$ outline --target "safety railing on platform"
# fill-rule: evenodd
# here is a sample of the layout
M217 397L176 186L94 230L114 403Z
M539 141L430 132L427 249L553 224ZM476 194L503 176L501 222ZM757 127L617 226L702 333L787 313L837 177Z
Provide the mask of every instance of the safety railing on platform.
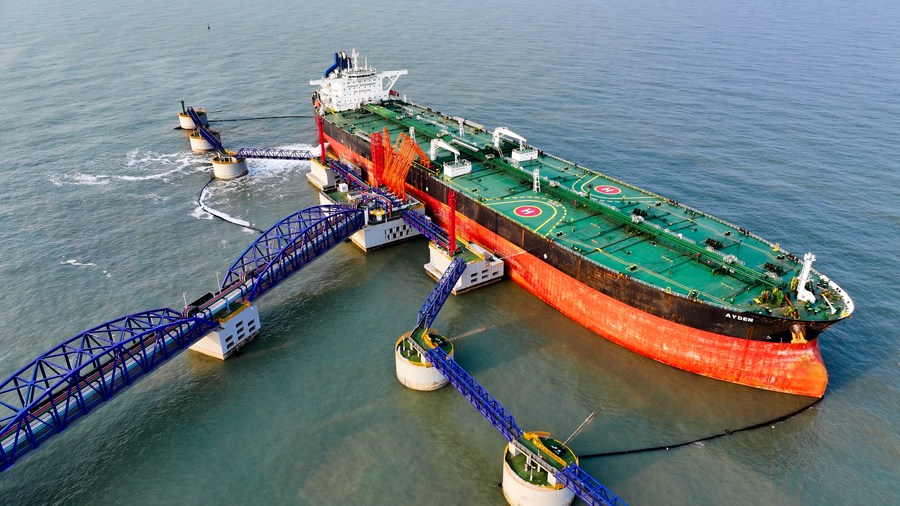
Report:
M412 227L427 237L430 241L434 242L444 249L448 250L449 240L445 232L427 216L409 209L405 209L402 214L403 219Z
M555 473L557 480L566 487L575 492L577 496L591 506L627 506L626 503L619 498L576 464L571 464L561 471Z
M331 169L346 182L351 189L367 191L372 188L362 179L362 175L354 169L347 165L336 160L332 160L330 164Z
M389 191L382 188L376 188L371 186L364 181L361 174L348 165L336 160L332 160L330 166L341 179L348 184L351 189L358 190L369 193L383 204L386 210L390 213L395 209L402 208L403 202Z

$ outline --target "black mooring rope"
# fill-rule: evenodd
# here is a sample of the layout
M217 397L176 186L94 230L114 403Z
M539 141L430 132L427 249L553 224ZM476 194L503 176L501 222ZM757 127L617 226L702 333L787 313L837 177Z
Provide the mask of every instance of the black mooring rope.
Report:
M208 120L210 123L225 122L254 121L255 120L277 119L298 118L312 118L312 115L282 115L278 116L255 117L243 118L236 118L222 119Z

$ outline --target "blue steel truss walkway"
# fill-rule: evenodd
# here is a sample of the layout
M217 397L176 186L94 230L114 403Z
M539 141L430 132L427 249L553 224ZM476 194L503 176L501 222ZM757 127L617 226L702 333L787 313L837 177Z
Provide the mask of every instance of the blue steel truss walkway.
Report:
M311 160L315 155L309 150L293 150L273 148L240 148L232 155L240 158L263 159L296 160Z
M248 301L254 300L333 247L347 239L364 226L364 211L340 205L325 205L305 209L290 215L274 225L253 242L231 266L222 282L221 288L224 292L229 287L249 285L242 289L241 299Z
M193 108L194 107L187 107L187 112L193 121L199 135L213 147L213 149L219 153L226 153L226 150L218 138L204 126L199 116Z
M204 318L184 317L181 312L164 308L124 316L83 332L63 342L41 355L0 384L0 469L6 469L16 460L52 436L65 430L73 422L149 373L216 327L217 323Z
M211 145L216 152L241 158L264 159L299 160L308 160L315 157L310 150L292 150L272 148L241 148L236 151L228 151L221 142L213 133L203 126L198 114L196 112L193 107L187 107L187 113L191 118L197 128L198 134Z
M200 306L184 308L184 312L166 308L130 314L89 329L55 346L0 383L0 470L6 470L19 458L70 426L72 422L92 412L94 408L145 376L220 325L211 319L212 306L223 301L228 304L256 299L354 233L364 226L363 211L343 206L318 206L299 211L278 222L251 244L231 267L220 289ZM84 437L98 437L92 433Z
M534 453L519 442L524 433L510 413L461 366L438 346L427 349L422 348L411 338L410 343L498 430L509 443L539 462L543 460L541 456ZM553 473L559 482L571 490L589 505L596 506L625 506L625 503L576 464L571 464L561 470L551 465L542 466L549 472ZM464 272L467 264L459 257L455 257L422 306L418 314L416 330L424 328L426 332L451 293L453 287Z

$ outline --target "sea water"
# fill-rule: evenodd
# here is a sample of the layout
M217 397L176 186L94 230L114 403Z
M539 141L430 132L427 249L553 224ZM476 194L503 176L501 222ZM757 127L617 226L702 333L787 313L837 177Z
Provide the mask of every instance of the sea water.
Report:
M181 100L207 109L226 146L303 148L316 143L308 80L320 77L335 51L356 48L381 70L409 69L396 88L414 101L488 125L509 127L542 149L725 218L797 253L815 252L817 268L844 287L856 301L856 315L823 334L819 343L831 377L824 400L783 422L675 449L581 460L582 467L631 504L888 504L900 497L896 472L900 458L896 289L900 240L900 34L900 5L890 1L841 2L834 0L536 2L253 2L35 2L3 2L0 55L0 375L6 377L54 344L107 320L156 307L175 307L211 289L258 233L215 219L198 207L198 193L212 175L207 156L190 154L186 136L175 128ZM260 300L263 329L258 339L226 363L187 351L0 475L1 504L501 504L502 437L451 387L427 394L406 390L394 378L392 344L411 327L433 283L421 268L428 258L424 239L367 254L343 243ZM570 445L580 455L671 445L754 425L803 408L812 400L756 390L698 377L643 358L599 338L507 280L448 301L435 325L444 335L457 336L457 360L514 414L520 426L565 438L593 411L597 417ZM262 229L317 201L304 162L251 161L248 178L211 183L203 200L211 208Z

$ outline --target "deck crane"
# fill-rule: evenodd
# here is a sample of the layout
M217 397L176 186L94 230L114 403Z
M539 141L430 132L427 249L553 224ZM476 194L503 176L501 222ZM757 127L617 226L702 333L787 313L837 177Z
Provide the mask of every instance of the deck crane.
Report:
M439 138L431 139L430 150L430 156L433 161L436 157L438 148L442 148L454 154L454 162L447 162L443 164L444 174L449 177L455 177L470 173L472 170L472 165L470 161L466 160L460 160L460 151L443 140Z
M525 148L526 139L522 136L512 131L505 127L497 127L492 132L494 148L500 150L500 141L502 137L519 143L519 149L524 150Z
M436 158L438 148L442 148L454 154L454 161L455 163L459 161L460 151L449 144L443 140L439 138L435 138L431 140L429 155L430 154L430 159L435 160Z
M503 156L500 146L500 141L504 138L513 141L519 142L519 147L512 150L511 155L512 164L518 167L520 162L526 162L537 159L539 155L538 150L532 147L526 146L526 139L505 127L496 127L492 133L494 146L498 153Z

